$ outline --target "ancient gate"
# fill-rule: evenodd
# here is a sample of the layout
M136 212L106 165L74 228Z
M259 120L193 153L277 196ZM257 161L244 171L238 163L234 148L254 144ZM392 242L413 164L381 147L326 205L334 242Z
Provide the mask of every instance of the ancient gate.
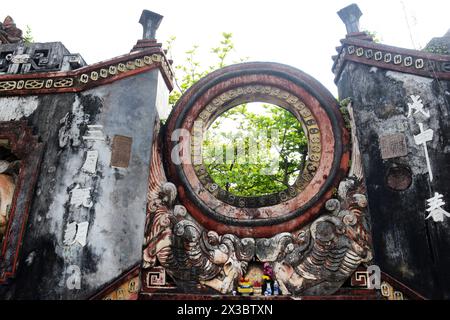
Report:
M262 288L245 280L266 277L274 292L312 298L355 299L450 298L449 220L450 106L450 32L430 42L425 51L408 50L376 43L367 33L359 31L358 20L362 13L354 4L338 12L346 25L348 34L337 49L333 67L340 103L318 82L297 69L282 64L256 62L233 65L214 72L198 82L183 95L164 124L174 73L163 49L154 36L163 16L147 10L142 11L143 38L125 55L87 66L80 54L72 54L60 43L22 43L20 33L9 16L0 28L0 276L0 299L133 299L166 298L167 294L226 295L236 292L263 294ZM216 119L234 107L251 102L273 104L291 115L308 142L301 173L282 190L252 195L237 194L220 185L204 164L203 136Z
M366 200L359 175L352 170L352 178L346 178L349 169L350 147L349 133L336 101L324 87L308 75L292 67L274 63L253 62L230 66L212 73L198 82L182 96L153 145L149 187L149 203L145 239L143 285L143 292L231 293L237 289L239 280L249 272L273 267L273 278L279 283L282 294L327 295L335 293L361 263L371 260L370 240L365 215ZM308 142L308 156L305 168L293 184L281 192L258 196L239 196L226 191L215 182L202 162L202 137L212 122L226 110L246 102L262 102L274 104L290 111L303 126ZM359 166L356 156L351 165Z

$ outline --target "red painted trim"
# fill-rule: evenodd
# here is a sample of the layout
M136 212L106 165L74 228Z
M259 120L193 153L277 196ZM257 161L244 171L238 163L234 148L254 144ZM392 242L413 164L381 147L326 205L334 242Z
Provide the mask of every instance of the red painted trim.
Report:
M129 269L120 275L115 279L113 280L102 289L89 298L87 299L90 300L102 300L104 297L112 292L122 285L125 282L137 276L139 276L140 270L140 263L139 263Z
M68 78L73 80L73 84L69 87L57 88L23 89L17 89L0 91L0 96L40 94L73 92L77 92L101 85L107 84L124 78L129 77L155 69L159 67L167 86L170 91L174 88L172 81L174 73L168 60L161 48L157 47L153 47L145 50L137 51L77 69L72 71L58 72L33 73L13 75L9 74L4 75L0 75L0 81L11 81L30 80L34 79L39 80L52 80L54 81ZM98 80L91 80L86 84L79 81L79 77L84 74L89 74L94 71L98 72L102 69L107 69L111 66L141 58L154 54L161 55L161 61L140 67L122 72L118 71L116 75L108 75L107 78L98 77ZM165 65L167 69L162 66Z
M428 299L404 284L388 274L384 272L381 272L381 278L382 280L387 282L391 285L396 289L397 289L403 293L409 298L413 300L428 300Z
M380 300L376 294L364 294L349 292L345 294L339 294L327 296L294 296L290 295L270 296L243 296L221 295L220 294L214 295L177 294L178 293L141 293L138 299L141 300L224 300L247 301L258 301L291 300Z

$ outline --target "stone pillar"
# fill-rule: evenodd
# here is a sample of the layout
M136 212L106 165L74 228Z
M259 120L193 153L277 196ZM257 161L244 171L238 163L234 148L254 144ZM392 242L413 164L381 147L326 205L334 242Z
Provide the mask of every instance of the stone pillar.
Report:
M427 298L450 298L450 279L448 275L450 260L448 253L450 246L449 232L450 212L450 123L450 57L383 45L348 35L338 50L333 69L340 99L350 103L354 113L369 203L375 261L382 271Z
M172 70L160 47L148 47L117 58L76 69L72 73L43 71L29 75L0 75L0 97L1 121L25 120L43 147L40 166L35 170L36 183L29 202L28 219L24 225L21 249L15 253L17 258L15 270L0 283L0 297L23 299L87 299L94 296L99 297L99 291L136 273L141 263L147 200L147 188L154 126L168 109L168 94L172 87ZM137 298L137 287L131 287L122 293L122 298ZM71 60L67 59L66 67L70 67Z

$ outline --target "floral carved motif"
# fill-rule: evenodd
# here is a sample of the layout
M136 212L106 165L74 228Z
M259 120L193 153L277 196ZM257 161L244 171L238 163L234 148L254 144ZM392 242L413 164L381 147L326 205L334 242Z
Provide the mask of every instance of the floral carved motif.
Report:
M371 260L370 237L365 216L367 202L361 183L356 179L347 179L341 182L337 198L327 200L321 216L305 227L297 231L280 233L270 238L240 238L232 234L221 235L214 231L207 230L194 219L185 208L177 203L177 189L175 185L167 181L161 159L159 145L156 141L153 145L148 197L148 211L145 243L143 255L143 268L147 269L162 265L178 286L185 288L198 288L203 285L214 289L223 294L230 293L237 288L238 281L245 275L249 261L267 262L274 268L274 276L284 294L305 295L326 295L335 293L357 268L360 264Z

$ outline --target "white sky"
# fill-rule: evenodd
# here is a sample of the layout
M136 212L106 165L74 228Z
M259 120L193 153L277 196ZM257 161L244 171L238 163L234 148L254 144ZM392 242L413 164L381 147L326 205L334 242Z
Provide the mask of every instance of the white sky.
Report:
M207 50L220 41L222 32L232 32L238 57L249 57L251 61L273 61L288 64L298 68L316 78L335 95L337 91L333 82L331 55L336 54L335 47L339 45L339 40L345 36L345 27L335 12L355 1L363 12L360 28L377 32L383 43L406 48L422 48L432 37L441 36L450 28L448 17L450 10L450 1L446 0L311 0L307 1L295 0L161 0L96 1L92 0L61 1L53 0L23 0L19 1L2 1L0 19L11 14L18 27L25 31L26 24L31 27L35 42L61 41L72 53L80 53L89 64L127 53L142 36L142 27L138 22L142 9L154 11L164 16L156 37L163 43L173 35L177 38L172 54L175 61L182 61L184 52L196 44L205 50L203 58L205 66L209 64ZM407 26L409 22L412 40Z

